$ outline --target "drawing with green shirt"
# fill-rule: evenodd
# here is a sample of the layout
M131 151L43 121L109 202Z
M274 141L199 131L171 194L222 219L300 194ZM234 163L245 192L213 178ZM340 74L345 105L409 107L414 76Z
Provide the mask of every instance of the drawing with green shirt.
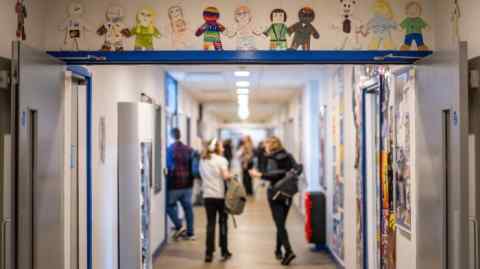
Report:
M263 33L265 36L270 38L270 50L286 50L288 47L287 43L288 27L286 24L287 18L287 14L285 10L281 9L275 9L271 12L270 19L272 23L270 27Z
M418 50L423 51L428 51L429 47L424 43L423 30L428 30L429 26L422 17L422 6L417 2L411 2L407 4L406 9L407 18L402 21L400 25L406 34L404 42L400 49L403 51L407 51L411 49L414 41L415 42Z

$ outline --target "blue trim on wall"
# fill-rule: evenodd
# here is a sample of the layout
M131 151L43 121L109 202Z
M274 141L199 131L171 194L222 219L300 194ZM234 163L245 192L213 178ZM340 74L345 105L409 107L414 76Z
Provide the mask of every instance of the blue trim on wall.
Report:
M93 182L92 159L92 132L93 126L92 122L93 110L93 90L92 75L87 68L81 66L77 66L71 65L72 66L67 66L67 70L72 72L73 74L81 76L85 78L87 86L87 94L86 98L87 104L87 119L87 137L86 135L87 143L86 157L87 179L87 269L93 269Z
M116 52L94 51L50 51L49 54L62 60L69 64L95 65L108 64L411 64L419 60L432 54L432 51L342 51L338 50L332 51L265 51L260 50L256 51L132 51Z

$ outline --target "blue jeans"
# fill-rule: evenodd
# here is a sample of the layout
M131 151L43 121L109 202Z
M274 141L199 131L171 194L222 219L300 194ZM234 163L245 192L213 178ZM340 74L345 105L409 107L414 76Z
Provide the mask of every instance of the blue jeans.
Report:
M178 214L177 205L179 201L184 211L187 225L187 236L194 236L194 219L192 201L192 196L193 192L191 188L188 189L170 190L168 194L167 214L170 218L178 231L182 226L182 221L179 219Z
M414 40L417 45L418 46L423 46L424 44L423 35L420 33L414 33L406 35L404 44L410 46L413 44Z

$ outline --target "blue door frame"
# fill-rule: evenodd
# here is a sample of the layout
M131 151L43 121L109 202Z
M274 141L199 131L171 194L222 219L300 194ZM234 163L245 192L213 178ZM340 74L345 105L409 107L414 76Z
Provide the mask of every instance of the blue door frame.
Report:
M71 65L73 66L67 66L67 70L78 76L85 78L87 89L86 95L87 107L87 113L86 117L87 123L86 137L87 141L86 158L86 163L87 187L86 185L87 193L87 240L87 269L93 269L93 189L92 152L92 132L93 126L92 122L93 110L93 94L92 75L87 68L79 66Z

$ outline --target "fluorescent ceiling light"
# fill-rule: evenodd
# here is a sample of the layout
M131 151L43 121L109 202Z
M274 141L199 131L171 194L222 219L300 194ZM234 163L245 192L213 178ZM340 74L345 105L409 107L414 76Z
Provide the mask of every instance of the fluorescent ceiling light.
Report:
M248 81L237 81L236 84L237 87L241 88L245 88L250 87L250 82Z
M245 104L248 105L249 101L249 96L247 95L238 95L238 104L241 105L243 104L244 106Z
M251 113L247 110L244 111L240 110L239 109L238 114L239 118L243 120L245 120L249 118L250 114Z
M237 94L240 95L248 95L249 93L249 89L247 88L241 88L237 89Z
M250 72L248 71L235 71L234 74L236 77L248 77L250 76Z

